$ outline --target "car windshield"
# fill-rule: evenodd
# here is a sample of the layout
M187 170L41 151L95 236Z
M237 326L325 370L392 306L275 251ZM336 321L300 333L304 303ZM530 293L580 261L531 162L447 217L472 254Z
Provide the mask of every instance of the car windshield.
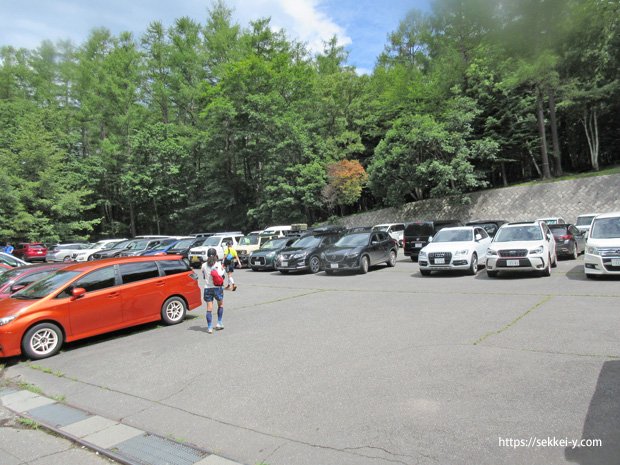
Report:
M196 246L200 245L198 240L197 242L196 239L183 239L185 240L181 240L174 245L169 251L183 250L191 246L196 240Z
M458 242L473 241L473 230L447 230L445 229L438 232L433 238L433 242Z
M278 249L285 246L287 241L287 239L275 239L265 242L261 248L261 250L265 249L266 250Z
M127 249L132 250L142 250L146 248L149 241L147 240L139 240L133 242L127 246Z
M116 243L110 247L104 247L107 249L121 249L123 248L130 243L130 240L127 240L123 241Z
M537 221L542 221L546 223L548 224L546 225L558 224L558 222L559 222L557 218L544 218Z
M581 216L577 218L576 226L587 226L591 225L593 218L594 220L595 215L591 215L593 216Z
M320 243L320 238L315 236L306 236L301 238L294 243L294 247L307 248L317 247Z
M24 271L23 266L22 268L18 268L10 270L6 270L4 273L0 273L0 287L14 280L22 274L24 273Z
M537 241L542 240L542 231L538 225L531 225L529 226L523 226L503 228L500 229L494 239L495 242L527 241Z
M370 233L355 233L353 234L346 235L337 241L335 245L339 247L358 247L363 246L368 244Z
M258 236L245 236L239 240L239 245L244 246L253 245L257 245L258 243Z
M160 250L164 250L168 249L171 245L172 244L176 242L177 241L163 241L163 242L154 247L151 247L151 250L157 251Z
M60 270L48 276L26 288L13 294L12 298L29 300L32 299L40 299L57 290L79 274L79 272L73 271L66 271Z
M427 223L420 224L412 224L407 226L405 231L405 235L410 236L433 236L434 232L432 225Z
M600 218L593 221L590 233L590 238L597 239L603 239L620 238L620 217L614 217L612 218Z
M0 263L4 263L9 265L12 266L19 266L21 263L11 256L6 254L1 254L0 257Z

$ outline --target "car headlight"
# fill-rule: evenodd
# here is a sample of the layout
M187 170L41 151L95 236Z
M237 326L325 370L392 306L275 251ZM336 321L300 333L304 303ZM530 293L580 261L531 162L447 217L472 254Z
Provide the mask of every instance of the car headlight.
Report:
M464 250L459 250L455 252L455 256L459 256L468 255L469 252L468 249L462 249Z
M529 251L529 254L538 255L543 254L544 250L544 247L542 246L540 246L536 248Z
M419 253L418 259L427 259L427 253L423 248Z
M591 246L587 246L586 249L586 253L594 255L600 255L599 250L597 247Z
M303 252L296 253L291 256L291 258L295 258L302 259L306 258L307 254L307 252L305 251Z
M489 248L487 251L487 256L497 256L498 254L496 250L492 249Z
M276 252L270 252L266 254L266 257L269 258L273 258L276 254Z
M16 317L16 315L11 315L13 316L9 316L1 318L0 319L0 326L3 326L9 323L15 319Z
M351 259L355 258L359 256L359 252L350 252L345 255L345 259Z

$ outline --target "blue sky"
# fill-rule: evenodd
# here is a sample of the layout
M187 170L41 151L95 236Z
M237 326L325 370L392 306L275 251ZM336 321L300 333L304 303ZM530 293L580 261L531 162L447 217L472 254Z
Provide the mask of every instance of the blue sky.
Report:
M252 20L271 16L272 27L285 29L288 35L307 43L313 51L321 50L322 42L335 34L349 52L349 64L355 66L359 72L371 72L378 54L383 50L388 34L396 29L400 21L412 7L428 11L430 0L226 0L227 5L234 10L234 20L244 27ZM105 27L116 34L122 31L131 31L138 37L143 33L150 22L157 20L168 26L178 17L188 16L204 24L211 0L0 0L0 46L8 45L33 49L46 39L54 41L68 39L77 45L81 44L94 27Z

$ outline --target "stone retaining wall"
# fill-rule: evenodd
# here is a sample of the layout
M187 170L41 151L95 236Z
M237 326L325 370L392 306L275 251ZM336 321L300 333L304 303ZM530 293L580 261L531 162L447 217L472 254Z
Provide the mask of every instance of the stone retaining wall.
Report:
M464 222L475 219L498 219L512 221L531 220L544 217L561 216L568 222L575 222L577 216L584 213L599 213L620 211L620 174L613 174L563 181L493 189L471 193L464 196L425 200L406 204L398 208L389 208L347 216L340 219L339 223L348 227L372 225L381 223L402 222L436 219L457 219Z

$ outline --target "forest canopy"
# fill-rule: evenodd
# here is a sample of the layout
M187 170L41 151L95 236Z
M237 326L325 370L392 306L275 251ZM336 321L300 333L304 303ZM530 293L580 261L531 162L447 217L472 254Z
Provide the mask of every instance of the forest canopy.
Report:
M231 9L222 0L212 3L205 24L188 17L177 18L170 28L153 21L139 37L127 32L114 35L104 28L93 29L83 44L44 42L34 50L0 47L0 239L54 241L145 234L175 234L226 229L252 230L273 224L322 222L332 216L439 196L464 194L482 188L503 186L529 179L557 177L564 173L594 170L620 162L620 2L601 0L432 0L430 12L410 11L394 31L386 31L386 43L371 74L361 75L347 63L347 53L335 37L325 42L323 52L313 53L282 30L274 30L268 18L258 18L245 27L234 22Z

